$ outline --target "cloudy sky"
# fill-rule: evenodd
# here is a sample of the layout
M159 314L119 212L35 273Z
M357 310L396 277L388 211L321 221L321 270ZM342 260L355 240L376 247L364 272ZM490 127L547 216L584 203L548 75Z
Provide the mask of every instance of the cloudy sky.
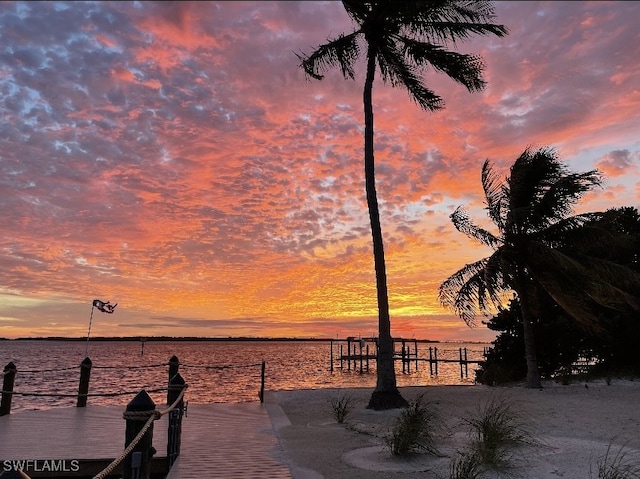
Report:
M340 2L1 2L0 7L0 337L85 335L93 298L119 303L114 315L94 314L92 335L304 336L371 335L377 330L375 283L362 167L362 67L353 82L331 72L322 82L306 80L295 53L309 53L318 45L352 27ZM496 2L496 21L511 31L506 38L477 37L457 46L459 52L481 54L486 64L487 90L472 95L440 73L426 72L426 83L445 100L446 110L427 114L411 102L406 91L376 82L374 89L377 177L387 261L393 335L406 337L481 340L494 338L485 327L471 329L437 303L437 288L451 273L489 253L453 229L448 216L459 205L466 205L479 221L485 218L479 181L481 164L488 157L505 176L512 161L528 146L552 146L573 171L598 168L608 177L605 187L586 195L579 212L638 205L640 146L640 5L636 2Z

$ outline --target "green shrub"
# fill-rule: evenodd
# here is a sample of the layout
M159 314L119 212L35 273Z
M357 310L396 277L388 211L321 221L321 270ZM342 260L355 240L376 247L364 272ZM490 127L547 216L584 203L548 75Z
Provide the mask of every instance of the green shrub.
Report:
M436 438L436 434L441 427L440 422L440 418L432 403L423 402L423 395L419 395L415 400L409 402L409 405L401 411L392 428L389 435L385 438L385 443L392 455L399 456L406 456L413 452L427 452L432 454L439 455Z

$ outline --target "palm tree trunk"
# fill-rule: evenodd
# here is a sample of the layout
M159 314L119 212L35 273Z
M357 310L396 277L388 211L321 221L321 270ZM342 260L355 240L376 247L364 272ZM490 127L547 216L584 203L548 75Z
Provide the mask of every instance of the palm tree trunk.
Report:
M397 388L395 375L393 343L391 331L383 242L375 182L374 141L374 122L372 100L372 91L375 72L375 53L370 49L368 56L367 73L363 95L365 127L364 163L365 167L366 194L372 234L379 316L379 333L377 353L377 384L367 407L376 410L390 409L407 406L407 402L400 394Z
M523 328L523 335L525 351L525 356L527 368L527 388L542 388L540 375L537 363L537 356L535 344L535 337L533 329L533 316L531 312L530 304L528 294L528 290L522 272L518 272L518 295L520 300Z

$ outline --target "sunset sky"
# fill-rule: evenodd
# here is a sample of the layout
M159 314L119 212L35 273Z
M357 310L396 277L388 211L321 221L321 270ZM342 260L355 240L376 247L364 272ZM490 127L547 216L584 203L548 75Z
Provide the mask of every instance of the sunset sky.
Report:
M307 81L295 53L305 53L353 27L340 2L0 2L0 337L86 336L93 298L119 303L113 315L94 313L92 335L249 336L339 337L376 334L377 311L371 240L364 194L362 89L364 73L359 67L355 81L344 80L336 69L321 81ZM466 205L475 219L485 222L479 168L488 157L503 174L526 146L553 146L572 171L600 169L607 177L606 186L587 195L577 211L594 211L621 206L637 206L640 193L640 2L496 2L496 22L510 29L507 38L479 37L457 45L457 51L482 55L486 64L487 90L471 94L444 75L428 70L425 83L445 100L445 109L433 114L418 109L405 90L378 82L374 86L377 182L386 252L393 335L409 338L491 340L495 334L481 325L473 330L437 303L437 288L451 273L489 253L454 229L448 216L458 205Z

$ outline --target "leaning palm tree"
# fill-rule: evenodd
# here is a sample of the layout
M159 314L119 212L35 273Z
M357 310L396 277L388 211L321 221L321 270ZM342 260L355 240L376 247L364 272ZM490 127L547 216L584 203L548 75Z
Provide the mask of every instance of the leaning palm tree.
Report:
M521 307L528 387L539 388L541 384L537 363L533 325L538 319L538 299L542 293L547 294L583 328L593 329L598 327L598 311L602 306L614 309L640 309L640 300L633 294L640 285L640 275L625 267L584 253L585 247L577 248L577 240L586 246L626 240L621 236L590 226L603 213L572 214L574 205L588 191L601 184L603 178L597 170L580 173L569 172L560 162L556 152L548 147L533 151L528 148L520 155L511 168L509 177L502 183L488 161L483 164L481 178L488 215L497 228L498 235L475 225L461 206L452 213L451 218L455 228L494 250L491 256L465 266L441 284L438 296L442 304L453 309L466 323L472 325L477 314L490 312L492 308L500 309L508 292L516 292Z
M343 0L343 5L357 28L350 34L342 34L320 46L310 56L298 55L301 65L308 77L321 80L325 71L337 65L345 78L355 79L355 63L364 52L366 60L366 75L363 97L365 122L364 143L364 163L366 194L372 234L379 317L379 328L377 370L377 385L367 406L376 410L407 406L396 386L383 242L375 184L374 133L372 90L377 68L385 83L390 82L392 86L401 85L407 89L411 98L424 110L433 111L443 108L443 100L423 84L420 74L429 64L437 71L443 72L472 92L481 90L485 85L481 75L484 65L479 57L446 50L447 46L475 34L504 36L507 32L506 27L490 23L494 16L492 1L408 1L388 0L367 2L352 0Z

